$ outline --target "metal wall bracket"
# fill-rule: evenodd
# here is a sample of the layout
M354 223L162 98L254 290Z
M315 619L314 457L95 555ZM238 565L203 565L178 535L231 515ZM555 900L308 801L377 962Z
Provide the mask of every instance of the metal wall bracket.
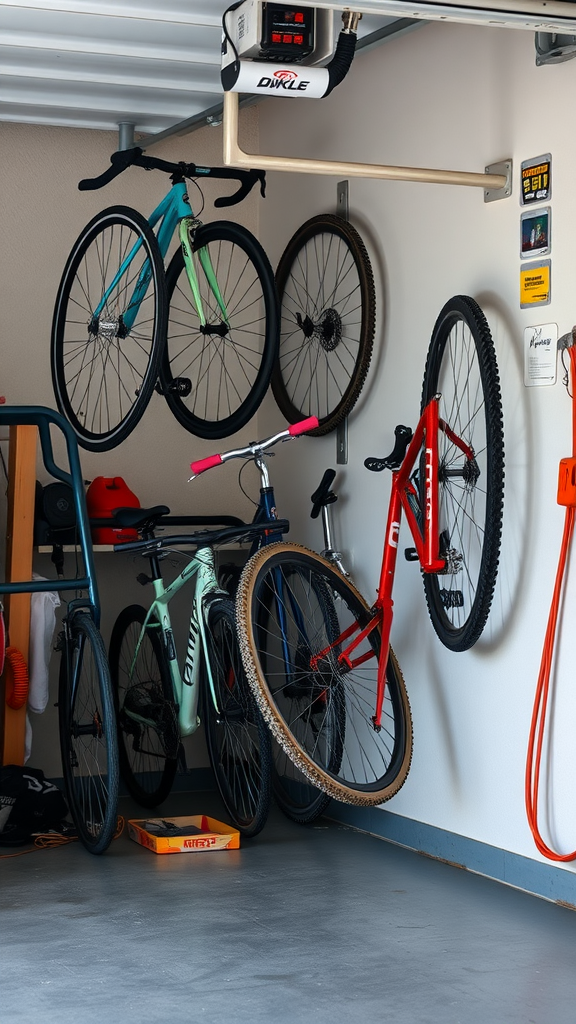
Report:
M512 190L512 167L513 169L512 159L488 165L485 169L487 174L494 175L504 175L506 179L505 184L500 188L487 188L484 192L484 202L487 203L510 197Z
M343 220L348 221L349 219L349 184L348 179L337 183L337 213Z
M348 463L348 419L344 418L336 427L336 458L337 464L343 465Z

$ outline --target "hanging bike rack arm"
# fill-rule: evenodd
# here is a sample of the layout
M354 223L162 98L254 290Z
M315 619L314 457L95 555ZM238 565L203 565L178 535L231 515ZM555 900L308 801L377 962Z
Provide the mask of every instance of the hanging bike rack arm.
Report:
M511 193L511 160L508 174L492 174L350 162L318 160L246 153L241 148L238 141L238 93L225 92L223 129L224 163L229 166L246 167L257 166L261 169L300 173L347 176L470 186L501 192L503 196Z

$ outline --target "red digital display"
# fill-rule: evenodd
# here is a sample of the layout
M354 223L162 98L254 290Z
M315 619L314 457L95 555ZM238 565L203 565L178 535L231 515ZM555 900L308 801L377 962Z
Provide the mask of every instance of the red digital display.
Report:
M275 59L290 62L300 61L314 49L314 9L304 9L283 4L265 2L263 6L263 16L260 57L266 59Z

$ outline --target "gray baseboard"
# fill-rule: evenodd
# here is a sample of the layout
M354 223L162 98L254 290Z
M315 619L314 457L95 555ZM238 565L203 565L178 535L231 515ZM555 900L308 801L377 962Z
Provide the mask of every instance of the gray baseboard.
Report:
M568 869L538 861L378 808L359 808L332 801L325 816L357 829L457 867L474 872L576 910L576 862Z

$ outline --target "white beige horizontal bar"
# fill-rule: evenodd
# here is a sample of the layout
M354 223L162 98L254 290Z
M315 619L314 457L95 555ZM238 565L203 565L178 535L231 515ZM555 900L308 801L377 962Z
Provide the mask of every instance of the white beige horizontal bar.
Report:
M350 162L316 160L245 153L238 144L238 93L224 92L223 136L224 146L223 160L226 165L238 167L256 167L260 169L315 174L359 177L459 185L495 190L504 189L507 180L505 175L395 166Z

